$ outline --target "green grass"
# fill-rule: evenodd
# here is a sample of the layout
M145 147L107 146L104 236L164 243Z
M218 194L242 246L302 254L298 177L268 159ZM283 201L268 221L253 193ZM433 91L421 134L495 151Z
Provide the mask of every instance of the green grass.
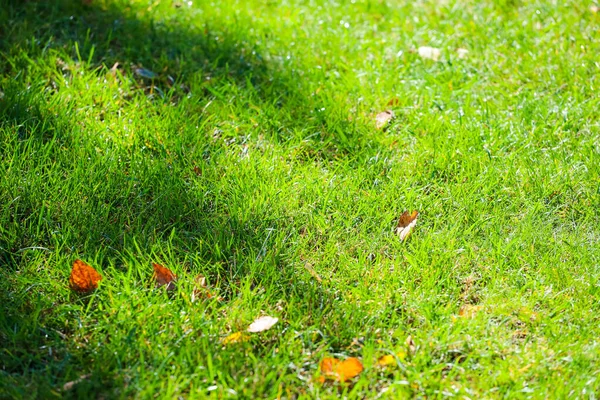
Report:
M152 398L405 398L594 398L600 394L600 170L599 88L600 18L587 3L515 0L386 2L378 0L334 1L196 1L104 0L0 1L0 398ZM319 361L328 356L361 358L366 370L348 385L316 383ZM105 276L97 292L80 297L69 290L68 277L76 257L90 263ZM243 343L225 346L220 341L265 313L281 319L275 327ZM170 295L153 287L151 262L161 262L181 277L176 292ZM409 240L401 243L393 232L398 215L404 210L420 210L418 225ZM191 303L194 276L203 274L222 298ZM375 129L375 114L392 107L396 117L385 130ZM415 50L424 45L442 49L440 62L420 58ZM375 365L380 355L400 353L397 366L381 369ZM464 304L482 306L472 319L458 316ZM63 384L90 375L65 392ZM456 48L469 49L468 58L459 59Z

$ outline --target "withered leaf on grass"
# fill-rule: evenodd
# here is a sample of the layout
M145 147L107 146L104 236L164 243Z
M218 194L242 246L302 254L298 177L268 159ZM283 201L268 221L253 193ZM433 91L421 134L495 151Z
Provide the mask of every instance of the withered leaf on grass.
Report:
M393 119L394 115L393 111L389 110L388 110L381 112L376 115L376 125L377 129L381 129L387 125L389 121Z
M423 46L418 48L417 52L418 52L419 56L426 59L430 59L434 61L439 61L439 60L441 56L441 51L437 48L427 46Z
M397 364L396 363L396 359L393 355L389 354L382 356L378 359L377 364L379 366L384 367Z
M240 343L248 340L250 336L245 333L241 332L236 332L229 335L221 340L221 343L225 345L237 343Z
M171 291L176 288L175 283L177 278L175 274L167 268L159 264L153 263L154 272L153 276L156 282L156 287L161 287L166 285L167 291Z
M191 296L191 302L193 303L198 300L211 299L217 296L216 291L211 289L207 284L206 279L203 275L199 274L194 278L195 284ZM221 301L224 299L221 297L217 297L217 300Z
M102 280L102 276L91 266L81 260L78 259L74 261L71 273L69 279L71 289L79 293L88 293L94 290L98 287L98 283Z
M382 356L378 358L377 362L377 366L382 367L397 366L398 364L398 360L403 360L406 358L407 354L406 352L401 350L394 355L395 354L387 354Z
M256 333L268 330L274 326L278 322L278 318L268 316L264 316L258 318L248 327L247 332Z
M409 237L417 222L417 218L420 213L416 210L411 213L405 210L399 218L396 230L397 235L399 236L401 241L405 240Z
M360 374L364 369L360 360L354 357L350 357L343 361L333 357L329 357L322 360L319 367L321 375L318 379L322 384L326 380L332 380L340 382L345 382L352 379Z

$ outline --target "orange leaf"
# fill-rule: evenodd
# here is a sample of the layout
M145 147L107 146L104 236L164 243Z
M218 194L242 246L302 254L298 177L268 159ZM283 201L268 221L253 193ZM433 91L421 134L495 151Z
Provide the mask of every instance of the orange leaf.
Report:
M402 241L406 240L411 233L416 224L419 212L415 210L411 213L405 210L399 218L397 227L396 232Z
M320 364L320 370L323 375L319 380L320 381L327 379L335 380L341 382L345 382L359 375L363 370L363 365L357 358L351 357L343 361L331 357L329 358L324 358Z
M72 271L69 280L71 289L80 293L88 293L94 290L98 287L98 283L103 277L92 267L86 263L78 259L74 261Z
M177 278L175 274L167 268L159 264L153 263L154 273L154 278L156 281L156 286L161 287L167 284L167 290L170 291L175 289L175 282Z

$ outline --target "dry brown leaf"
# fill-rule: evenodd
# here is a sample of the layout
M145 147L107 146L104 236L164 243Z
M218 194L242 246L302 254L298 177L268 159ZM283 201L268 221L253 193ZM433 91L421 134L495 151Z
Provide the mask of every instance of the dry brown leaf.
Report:
M340 382L345 382L352 379L360 374L364 369L362 364L359 359L352 357L342 361L335 358L329 357L323 359L320 364L320 371L322 375L319 377L319 381L323 382L326 380L332 380Z
M394 115L393 111L389 110L388 110L381 112L376 115L376 127L377 129L381 129L387 125L389 121L393 119Z
M81 260L78 259L74 261L72 271L69 280L71 289L79 293L88 293L98 288L98 283L102 280L102 276L91 266Z
M423 46L418 48L418 54L423 58L430 59L434 61L439 61L439 60L441 56L441 52L439 49L432 47L427 46Z
M249 335L246 334L242 332L236 332L229 335L221 340L221 343L225 345L239 343L246 341L249 339Z
M175 283L177 277L172 271L165 267L159 264L153 263L154 275L153 275L156 282L156 287L161 287L165 285L167 286L167 291L171 291L176 288Z
M417 222L417 218L420 213L416 210L411 213L405 210L399 218L396 230L397 235L399 236L401 241L405 240L409 237Z
M278 318L268 316L264 316L258 318L248 327L247 332L256 333L268 330L274 326L278 322Z

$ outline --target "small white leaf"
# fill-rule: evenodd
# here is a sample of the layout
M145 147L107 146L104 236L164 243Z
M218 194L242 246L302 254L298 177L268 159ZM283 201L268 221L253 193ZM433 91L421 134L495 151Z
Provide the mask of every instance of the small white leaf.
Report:
M418 48L418 54L423 58L430 59L434 61L439 61L439 60L441 56L441 52L439 49L427 46L423 46Z
M254 333L265 331L272 327L278 322L278 318L268 316L264 316L258 318L248 327L247 332Z

